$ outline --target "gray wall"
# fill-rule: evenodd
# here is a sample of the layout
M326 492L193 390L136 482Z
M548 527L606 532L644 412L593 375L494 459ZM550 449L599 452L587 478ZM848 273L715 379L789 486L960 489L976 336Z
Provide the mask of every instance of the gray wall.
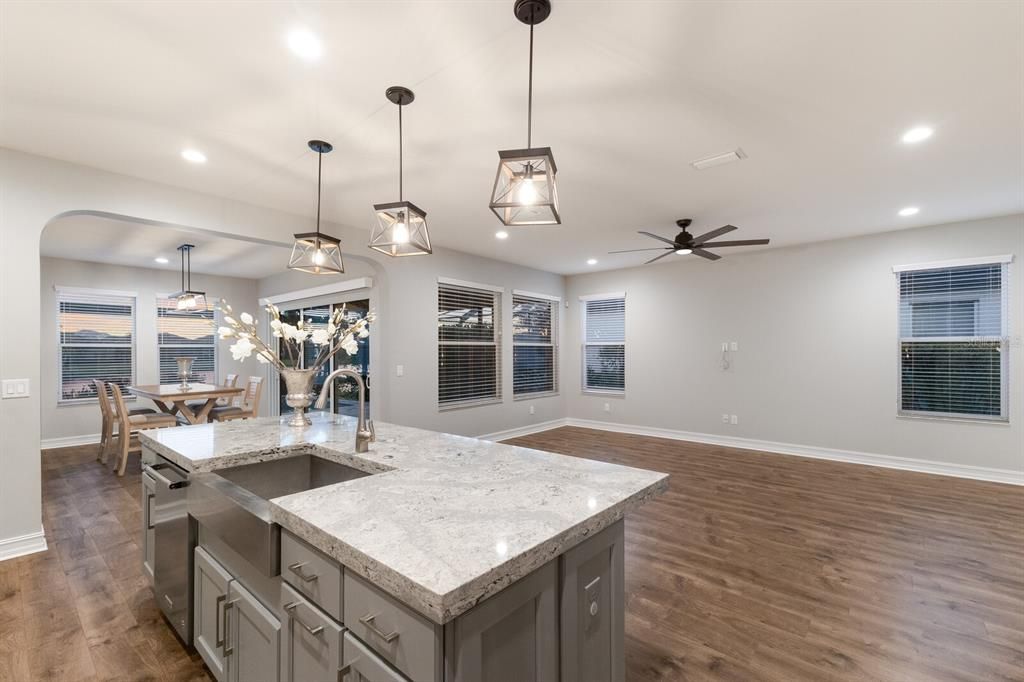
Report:
M179 276L175 271L146 268L138 268L53 258L41 258L41 310L40 337L41 371L39 390L43 440L99 434L99 411L96 403L58 405L58 378L59 354L56 326L56 286L81 287L135 292L137 296L136 309L136 379L138 383L159 383L156 320L156 295L174 292L180 287ZM222 296L236 305L254 308L256 304L257 280L206 275L194 273L193 286L208 293L212 302ZM255 363L244 365L233 360L227 344L218 343L217 358L218 382L228 373L240 374L240 385L249 374L258 374ZM138 401L138 407L152 407L147 401Z
M1024 470L1024 397L1022 393L1022 329L1024 293L1024 214L748 253L733 251L715 263L691 257L674 263L568 277L569 302L563 387L569 417L944 462L1017 471ZM897 417L897 295L893 265L1015 253L1010 269L1010 421L1009 425ZM610 398L581 393L579 295L626 291L627 373L625 398ZM720 367L722 340L740 344L728 372ZM721 413L739 415L737 426L722 424Z

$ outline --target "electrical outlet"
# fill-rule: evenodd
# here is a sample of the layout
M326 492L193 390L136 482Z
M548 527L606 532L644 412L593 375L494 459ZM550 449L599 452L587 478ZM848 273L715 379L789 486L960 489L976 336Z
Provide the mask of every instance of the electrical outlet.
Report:
M730 344L730 351L734 352L738 351L738 342L734 341L733 340Z
M603 408L605 412L610 412L611 410L610 403L605 402Z
M729 414L725 413L724 412L721 416L722 423L729 423L730 418Z
M396 377L400 377L404 376L404 365L400 364L399 364L397 365L396 366Z
M727 341L723 341L721 344L721 349L723 352L727 352L729 348L729 345Z
M734 414L735 415L731 415L730 422L733 426L738 424L738 416Z
M530 415L534 415L535 413L535 406L533 405L529 405L529 413Z

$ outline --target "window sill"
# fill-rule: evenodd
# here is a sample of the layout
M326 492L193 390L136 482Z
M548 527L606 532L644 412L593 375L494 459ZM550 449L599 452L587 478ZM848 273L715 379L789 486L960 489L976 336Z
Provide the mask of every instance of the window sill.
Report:
M491 405L499 404L504 401L500 398L492 398L473 401L469 401L454 403L438 404L438 412L445 412Z
M1009 418L991 418L977 417L979 418L965 417L944 416L910 413L898 413L896 418L901 420L916 421L951 422L953 423L1010 427L1010 422Z
M514 395L513 401L516 402L527 400L540 399L555 397L557 397L561 394L557 391L545 391L543 392L529 393Z
M624 398L625 396L625 391L606 390L594 389L582 389L580 394L585 395Z

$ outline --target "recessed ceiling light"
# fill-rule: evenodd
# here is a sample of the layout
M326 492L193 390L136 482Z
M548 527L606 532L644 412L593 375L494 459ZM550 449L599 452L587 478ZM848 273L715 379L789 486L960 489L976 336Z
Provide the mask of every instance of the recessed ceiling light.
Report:
M157 257L153 260L157 263L162 264L168 264L169 262L168 258L162 257Z
M915 215L919 212L919 207L906 207L898 211L898 215L902 217L907 217Z
M322 53L322 46L320 41L314 34L307 30L302 28L296 28L289 32L287 39L288 46L295 54L303 59L310 61L318 59Z
M182 158L192 163L196 163L201 164L207 161L206 155L200 151L195 149L184 149L181 153Z
M495 237L500 240L503 240L508 238L509 234L506 230L500 230L495 233Z
M913 144L921 142L929 138L933 135L934 131L931 127L925 126L919 126L910 129L904 133L901 139L904 144Z
M591 258L586 261L588 265L596 265L598 262L598 260L594 258Z

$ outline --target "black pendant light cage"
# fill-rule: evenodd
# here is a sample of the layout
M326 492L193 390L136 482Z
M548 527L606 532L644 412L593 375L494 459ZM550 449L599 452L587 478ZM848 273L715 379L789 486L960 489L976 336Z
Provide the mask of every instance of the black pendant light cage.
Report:
M195 248L195 245L185 243L177 247L181 257L181 290L171 295L171 298L176 300L176 309L180 311L205 310L207 306L205 292L192 290L191 285L191 250Z
M330 143L319 140L310 140L307 145L318 154L317 206L316 232L296 233L288 268L312 274L325 275L345 273L340 239L320 232L322 180L322 159L324 154L332 151L333 147Z
M376 224L371 233L369 248L394 257L432 254L426 218L426 212L411 202L403 200L403 145L402 112L403 108L414 101L415 95L410 89L400 86L392 86L387 89L386 94L387 99L398 106L399 156L399 201L374 205Z
M556 179L557 168L550 147L532 147L533 40L534 26L542 22L551 14L550 0L517 0L513 11L520 21L530 26L528 97L527 144L525 149L499 151L499 163L489 206L501 222L507 226L556 225L561 223L558 207Z

